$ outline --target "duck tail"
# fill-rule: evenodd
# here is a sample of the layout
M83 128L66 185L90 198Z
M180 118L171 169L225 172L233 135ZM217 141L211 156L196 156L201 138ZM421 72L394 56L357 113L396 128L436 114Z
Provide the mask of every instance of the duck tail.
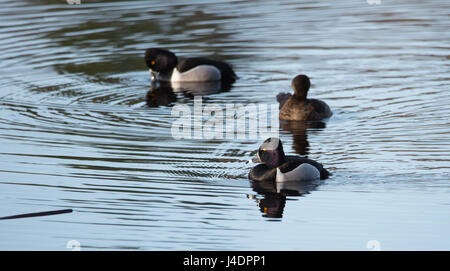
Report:
M281 109L286 102L292 95L289 93L280 93L278 94L277 94L276 98L280 105L279 108Z
M320 178L321 180L326 179L330 176L332 175L329 171L324 168L320 171Z

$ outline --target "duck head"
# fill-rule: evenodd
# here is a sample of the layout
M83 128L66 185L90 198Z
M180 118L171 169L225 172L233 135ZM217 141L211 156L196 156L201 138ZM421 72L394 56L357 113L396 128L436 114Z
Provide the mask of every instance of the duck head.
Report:
M300 74L295 77L292 81L291 86L294 91L294 97L295 97L300 100L305 100L307 96L307 94L311 84L309 79L307 75Z
M265 140L259 148L258 150L256 159L253 161L258 162L264 164L270 168L275 168L279 166L284 163L286 159L282 144L279 138L272 137Z
M145 61L153 78L155 78L158 74L163 73L171 73L178 63L178 60L175 54L166 49L154 48L148 48L145 53Z

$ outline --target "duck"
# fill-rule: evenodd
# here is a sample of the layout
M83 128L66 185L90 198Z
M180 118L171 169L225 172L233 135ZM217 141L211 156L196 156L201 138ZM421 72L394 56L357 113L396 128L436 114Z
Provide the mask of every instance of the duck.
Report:
M230 65L226 62L204 58L197 57L178 60L177 56L172 52L166 49L158 48L148 48L145 52L145 62L149 69L153 80L176 82L196 82L219 81L226 85L234 83L237 79L237 76Z
M293 155L285 155L281 140L275 137L270 137L263 142L259 148L256 157L251 161L260 163L251 169L248 178L253 181L269 181L276 182L299 181L307 181L322 180L327 178L331 175L323 166L322 164L314 160Z
M332 117L332 112L327 104L323 101L316 99L308 99L307 96L309 89L311 85L309 77L307 75L299 74L292 81L291 86L294 91L294 94L286 93L279 93L276 98L279 103L279 119L281 120L318 121Z

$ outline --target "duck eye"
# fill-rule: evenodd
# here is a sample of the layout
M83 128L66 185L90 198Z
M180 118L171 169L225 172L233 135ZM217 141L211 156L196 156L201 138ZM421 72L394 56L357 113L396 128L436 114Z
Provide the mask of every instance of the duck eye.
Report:
M155 65L156 62L155 61L151 61L151 65Z

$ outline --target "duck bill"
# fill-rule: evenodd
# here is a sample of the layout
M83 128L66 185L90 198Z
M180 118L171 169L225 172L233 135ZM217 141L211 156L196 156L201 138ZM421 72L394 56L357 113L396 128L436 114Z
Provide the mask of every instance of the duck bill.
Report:
M248 161L248 164L259 163L261 163L261 161L259 157L258 152L253 158Z
M151 75L151 79L153 80L157 80L159 73L154 71L151 69L149 69L149 71Z

